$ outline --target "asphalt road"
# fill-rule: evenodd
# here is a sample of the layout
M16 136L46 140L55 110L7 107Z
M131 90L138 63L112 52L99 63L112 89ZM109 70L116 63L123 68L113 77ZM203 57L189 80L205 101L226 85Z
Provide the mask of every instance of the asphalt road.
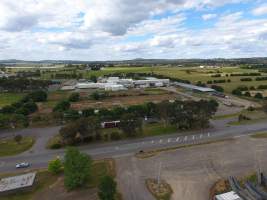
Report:
M111 157L116 158L131 155L141 150L148 150L182 145L187 144L196 144L202 142L228 137L235 137L261 131L267 131L267 123L263 122L255 124L238 126L223 126L227 121L216 121L213 128L201 131L194 131L154 137L143 138L130 140L100 144L90 144L85 146L79 147L82 151L91 155L92 157L97 159ZM56 133L60 127L54 127L52 128L29 129L16 132L15 134L19 133L25 135L35 135L37 138L37 142L31 150L15 156L0 158L0 172L10 172L15 171L15 164L21 162L28 162L31 164L31 168L38 168L47 166L48 161L59 155L62 159L64 155L64 150L51 150L45 149L45 144L49 137ZM1 133L1 137L5 137L8 132L6 133Z

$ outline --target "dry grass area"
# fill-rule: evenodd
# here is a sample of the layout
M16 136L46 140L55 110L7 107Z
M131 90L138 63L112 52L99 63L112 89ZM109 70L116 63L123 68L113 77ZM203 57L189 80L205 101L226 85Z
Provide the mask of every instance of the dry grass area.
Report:
M142 104L146 102L152 102L157 103L166 100L172 100L176 99L176 96L173 94L163 94L159 95L149 95L133 96L129 96L113 97L97 101L93 100L86 100L75 103L72 104L72 108L80 110L88 108L109 108L115 106L126 106L133 105Z

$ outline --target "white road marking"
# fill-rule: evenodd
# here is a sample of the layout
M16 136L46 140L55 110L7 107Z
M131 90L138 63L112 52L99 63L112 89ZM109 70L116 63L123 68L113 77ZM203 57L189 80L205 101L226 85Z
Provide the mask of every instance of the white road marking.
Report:
M185 136L184 139L184 141L187 141L187 136Z
M195 139L195 135L193 135L192 137L193 141Z
M1 161L0 163L0 167L3 167L5 164L5 162Z
M208 133L208 137L210 137L210 133Z
M200 140L202 138L202 134L200 134Z
M154 140L152 140L151 143L154 144Z
M161 140L160 138L159 143L162 143L162 139Z
M171 142L171 138L169 138L168 141L169 144Z
M179 137L177 137L176 142L180 141L179 140Z

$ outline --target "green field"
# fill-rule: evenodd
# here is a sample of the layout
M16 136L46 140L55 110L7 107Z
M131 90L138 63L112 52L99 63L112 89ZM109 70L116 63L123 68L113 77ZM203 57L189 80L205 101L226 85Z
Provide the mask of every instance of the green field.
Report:
M1 145L0 152L0 157L7 156L15 155L23 152L30 149L33 145L35 141L33 138L29 137L23 137L22 141L18 144L12 139L4 140L0 140L0 147Z
M0 93L0 107L2 107L8 105L9 105L18 101L26 94L22 93Z

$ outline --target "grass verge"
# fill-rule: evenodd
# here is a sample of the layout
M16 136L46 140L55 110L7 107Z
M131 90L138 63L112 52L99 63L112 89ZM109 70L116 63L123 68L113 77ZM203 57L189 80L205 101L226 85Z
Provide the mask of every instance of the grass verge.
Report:
M267 132L259 132L257 133L256 133L252 135L249 136L252 138L260 139L263 138L267 138Z
M30 149L33 145L35 141L32 137L23 137L22 141L19 143L18 143L13 140L14 139L0 140L0 147L1 145L0 152L0 157L7 156L15 155L23 152Z

